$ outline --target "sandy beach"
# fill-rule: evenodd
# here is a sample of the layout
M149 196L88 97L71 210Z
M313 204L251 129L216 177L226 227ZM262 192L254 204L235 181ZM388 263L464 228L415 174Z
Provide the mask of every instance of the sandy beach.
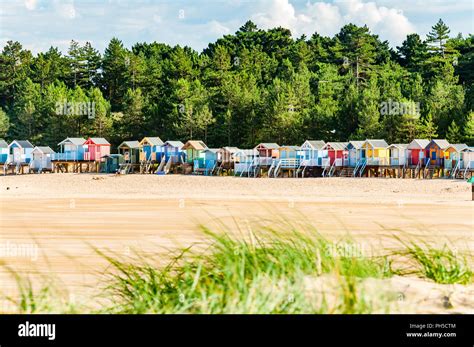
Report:
M441 244L447 243L473 253L474 204L471 200L471 186L467 182L450 180L367 179L339 178L277 179L218 177L136 175L123 176L83 174L44 174L0 177L0 262L2 266L0 274L1 292L14 296L17 284L8 269L40 278L54 277L68 293L86 299L94 290L108 263L93 250L109 251L125 256L136 250L154 254L203 240L200 224L216 231L244 233L248 230L258 230L258 225L277 225L281 229L303 229L313 232L317 231L329 238L337 240L350 235L367 252L382 253L398 247L392 235ZM463 305L463 310L474 310L474 302Z

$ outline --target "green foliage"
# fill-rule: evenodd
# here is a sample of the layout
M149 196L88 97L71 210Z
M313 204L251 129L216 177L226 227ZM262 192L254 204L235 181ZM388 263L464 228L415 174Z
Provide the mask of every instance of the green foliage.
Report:
M252 234L249 239L236 239L226 234L215 234L206 230L212 241L211 246L204 251L193 251L185 248L175 256L168 265L160 268L140 257L132 261L122 261L106 255L113 268L108 279L107 293L112 298L111 312L130 313L312 313L336 312L345 313L367 313L371 311L369 302L358 289L358 283L361 278L372 277L380 278L391 276L389 264L382 258L355 257L336 253L337 245L317 236L310 237L296 232L288 234L269 232L260 237ZM324 297L317 297L310 301L304 282L311 276L319 277L323 274L332 274L340 277L341 286L340 299L334 307L326 307Z
M9 119L4 110L0 108L0 138L1 138L5 137L10 127L10 123Z
M351 138L384 137L390 142L402 143L418 137L448 136L471 143L471 120L468 116L474 107L474 37L449 37L449 29L440 19L424 42L417 33L412 34L395 50L369 31L368 26L345 25L334 37L324 37L315 32L309 39L304 36L294 39L289 30L282 28L262 30L249 20L234 35L225 35L199 53L188 47L172 46L161 43L138 43L128 50L118 38L112 38L102 55L88 43L82 45L72 40L66 56L53 47L35 57L18 42L8 41L0 55L0 106L6 113L4 124L10 124L6 134L7 139L28 138L36 144L55 146L64 136L107 136L115 146L125 138L139 140L143 135L156 134L165 139L187 140L191 137L204 139L211 148L228 144L248 149L260 141L276 141L285 144L300 144L307 138L340 141L346 141ZM56 102L96 102L96 118L89 119L83 115L58 115L55 111ZM381 115L380 104L389 100L420 105L420 115ZM450 127L454 121L458 129Z
M417 267L417 272L438 283L447 284L456 284L454 283L465 284L472 283L474 274L470 268L466 257L449 248L445 245L444 247L439 249L428 245L419 245L419 243L411 242L404 243L405 249L404 254L414 261Z

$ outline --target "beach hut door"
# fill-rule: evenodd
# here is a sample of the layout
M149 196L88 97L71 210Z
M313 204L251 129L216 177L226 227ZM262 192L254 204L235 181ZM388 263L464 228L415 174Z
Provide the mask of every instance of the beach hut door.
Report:
M13 150L13 161L16 162L20 162L21 160L21 149L18 147L14 147Z

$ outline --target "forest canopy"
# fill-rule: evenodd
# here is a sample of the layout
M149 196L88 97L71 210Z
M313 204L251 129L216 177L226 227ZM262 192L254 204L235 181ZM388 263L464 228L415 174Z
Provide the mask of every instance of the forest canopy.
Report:
M124 140L155 136L168 140L202 139L211 147L234 146L249 148L260 142L274 142L299 145L307 139L342 141L370 138L384 138L390 143L405 143L415 138L446 138L452 143L474 144L474 36L453 35L440 18L424 41L417 33L409 34L399 48L391 48L388 42L371 33L367 26L345 25L334 37L325 37L315 33L310 37L293 38L290 30L279 27L263 31L249 20L234 35L227 35L210 44L200 53L190 48L159 43L137 43L128 50L118 38L112 38L103 54L89 43L81 44L72 40L66 55L54 47L35 56L18 42L7 41L0 56L0 137L8 139L27 139L36 145L55 146L66 137L105 137L115 145ZM94 116L67 108L68 103L94 106Z

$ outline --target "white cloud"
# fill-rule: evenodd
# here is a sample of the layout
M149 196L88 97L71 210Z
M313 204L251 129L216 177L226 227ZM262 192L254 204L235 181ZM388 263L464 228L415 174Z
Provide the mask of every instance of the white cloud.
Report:
M31 11L31 10L35 10L37 6L38 2L38 0L25 0L24 3L26 8Z
M60 1L55 1L54 6L55 12L61 17L67 19L72 19L76 18L77 14L77 12L73 1L68 2Z
M207 22L208 29L209 27L209 32L217 36L220 36L225 35L230 33L230 29L218 21L213 20L208 23Z
M380 35L381 39L390 41L392 45L400 44L408 34L417 31L400 9L379 6L373 2L365 2L361 0L337 0L333 3L321 2L307 3L305 7L298 11L288 0L266 0L262 4L258 13L251 18L260 26L266 29L278 26L287 27L296 37L305 34L310 37L314 32L327 36L331 36L337 33L343 25L350 23L358 25L367 25L373 33Z

